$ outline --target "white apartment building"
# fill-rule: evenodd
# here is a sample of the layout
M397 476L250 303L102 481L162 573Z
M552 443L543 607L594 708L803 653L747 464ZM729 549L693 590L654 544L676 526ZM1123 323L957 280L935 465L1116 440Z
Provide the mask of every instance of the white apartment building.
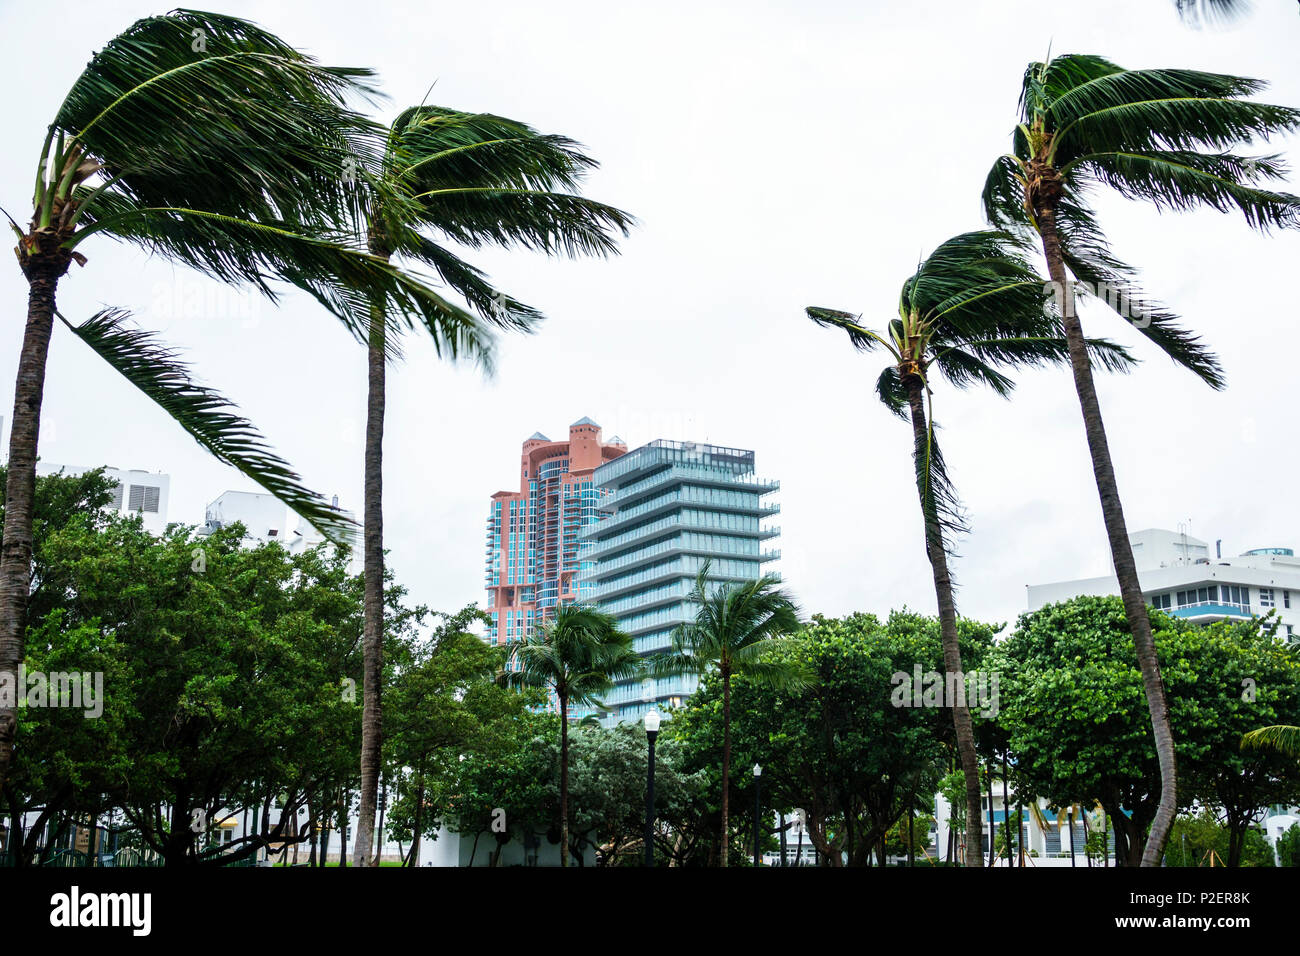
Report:
M284 544L286 537L286 520L287 510L284 504L274 496L266 493L234 491L225 491L205 508L204 523L201 533L210 533L236 523L243 523L246 532L244 540L246 545L253 547L273 541Z
M253 547L270 542L278 543L292 554L300 553L326 540L307 520L292 512L275 496L261 492L226 491L213 500L205 509L204 524L199 533L209 533L237 522L242 523L246 530L244 545ZM359 549L354 549L349 565L350 574L361 573L361 557ZM338 498L334 495L332 502L334 508L338 509ZM342 514L353 517L350 512L339 509Z
M142 517L144 528L152 534L160 534L166 529L170 481L170 475L134 469L124 470L105 466L105 475L117 483L113 498L105 509L122 514L138 514ZM61 465L38 462L36 470L38 475L47 476L62 472L67 475L77 475L93 470L95 466Z
M1246 619L1275 610L1281 625L1279 634L1292 641L1300 641L1300 559L1290 547L1266 547L1249 550L1235 557L1222 557L1221 541L1212 548L1206 542L1182 533L1159 529L1148 529L1130 534L1141 587L1148 603L1171 614L1200 624L1229 619ZM1115 575L1027 586L1029 611L1082 595L1118 595L1119 589Z

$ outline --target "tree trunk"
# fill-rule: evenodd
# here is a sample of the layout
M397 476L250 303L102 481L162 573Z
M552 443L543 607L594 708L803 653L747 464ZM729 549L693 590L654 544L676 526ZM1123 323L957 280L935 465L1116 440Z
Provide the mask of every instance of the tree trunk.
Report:
M1177 807L1175 748L1165 692L1145 600L1141 589L1123 512L1082 328L1069 295L1060 238L1057 230L1055 204L1048 202L1038 209L1039 228L1050 277L1062 294L1064 328L1104 520L1121 595L1132 634L1149 709L1161 777L1160 801L1142 856L1142 866L1159 866Z
M25 615L30 586L33 532L33 506L40 417L45 375L58 278L67 270L67 259L57 254L57 247L46 250L41 236L42 249L22 262L29 281L29 301L27 319L17 371L10 440L2 547L0 545L0 679L7 678L16 689L18 669L24 656ZM0 705L0 788L5 782L12 759L17 725L17 702L16 698Z
M567 694L559 694L561 725L561 762L560 793L561 839L560 849L561 853L561 867L569 866L569 830L568 807L568 734Z
M421 773L416 795L416 802L413 825L413 843L410 853L409 865L415 867L419 865L420 849L422 838L423 814L423 807L425 788L423 774Z
M374 308L369 319L367 421L364 457L364 616L363 639L363 698L360 799L358 828L353 851L354 866L377 865L377 854L372 856L372 849L382 745L382 710L381 706L384 566L382 496L382 461L385 406L385 317L380 309ZM373 240L370 251L387 259L385 251Z
M729 790L731 749L730 730L730 671L724 664L722 672L724 704L723 708L724 722L724 735L722 777L720 867L728 867L729 821Z
M348 817L349 793L345 787L341 792L340 797L341 802L339 807L340 819L339 833L340 838L339 868L346 868L348 864L347 857Z
M957 685L964 688L964 676L957 630L955 605L942 530L936 516L929 514L920 487L927 554L931 563L938 607L945 672L958 675ZM963 696L953 702L953 717L957 746L965 784L967 808L965 866L977 868L982 866L981 789L972 720ZM928 429L921 381L914 374L905 379L908 394L915 445L918 454L928 440Z

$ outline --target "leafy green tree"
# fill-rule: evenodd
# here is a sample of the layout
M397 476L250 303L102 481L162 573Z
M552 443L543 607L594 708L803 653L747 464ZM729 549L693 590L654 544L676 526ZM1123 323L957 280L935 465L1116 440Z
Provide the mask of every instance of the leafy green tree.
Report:
M13 675L22 656L32 543L33 497L40 414L58 285L74 262L85 266L84 242L101 232L229 284L248 282L274 301L273 281L282 280L309 293L364 341L371 305L418 322L435 315L442 298L402 271L335 237L350 226L357 175L378 166L377 127L344 105L349 96L372 96L367 69L324 67L247 21L216 14L179 10L138 21L99 51L77 77L49 124L35 171L31 220L26 230L14 223L18 263L29 285L27 320L19 357L6 486L5 549L0 559L0 674ZM149 333L128 329L125 313L109 308L78 326L63 320L72 333L170 415L204 447L257 482L337 542L349 537L351 522L309 489L220 394L195 382L184 365ZM0 786L8 772L17 722L16 712L0 707Z
M31 628L30 660L45 666L92 667L104 673L103 714L99 719L68 723L66 714L42 710L31 723L35 733L45 733L46 721L63 721L63 734L37 762L73 785L65 812L97 813L108 806L122 812L144 846L160 854L169 865L232 862L270 845L308 841L314 823L354 766L359 710L346 691L346 680L359 677L360 581L347 575L346 552L324 553L324 547L291 557L280 546L242 547L243 527L237 524L204 537L176 524L160 537L145 532L138 518L98 517L71 522L45 538L36 607L51 607ZM230 807L257 808L258 827L217 856L206 847Z
M740 764L761 763L763 793L774 810L804 810L809 837L827 866L869 866L873 853L884 859L882 844L891 828L913 808L927 807L951 754L952 723L939 700L934 707L896 701L901 681L910 689L917 669L926 674L941 668L944 654L936 620L898 611L883 626L873 615L857 614L840 620L815 616L805 628L769 650L764 659L810 674L812 681L801 688L776 688L743 675L735 679L731 704L734 755ZM723 722L722 689L719 675L708 676L684 709L676 712L665 731L682 747L682 770L703 770L720 779L716 742ZM994 631L963 619L960 633L967 658L978 660ZM752 797L747 774L732 796Z
M558 714L527 712L517 720L505 722L496 750L467 753L464 761L458 761L458 773L444 811L448 828L463 835L474 834L468 865L478 859L479 845L485 834L496 844L487 850L489 865L496 866L505 845L515 838L527 844L544 836L552 843L560 843L559 810L559 753L555 743L563 722Z
M1195 816L1181 816L1176 820L1165 855L1165 865L1173 867L1224 866L1229 855L1230 835L1228 829L1219 823L1210 811L1206 810ZM1277 865L1272 848L1261 831L1253 826L1245 830L1241 848L1238 852L1240 862L1228 865L1255 867L1272 867Z
M649 667L657 677L691 672L702 677L715 672L722 686L722 757L720 815L720 866L728 866L730 769L731 765L731 684L733 676L741 674L772 687L792 690L806 685L810 677L789 661L767 656L800 627L799 610L789 595L778 587L779 580L774 574L743 583L728 583L709 588L710 561L702 563L689 600L698 607L694 622L675 628L670 651L651 660Z
M1278 623L1268 617L1263 628L1258 620L1243 622L1222 622L1190 632L1196 642L1196 666L1203 672L1217 676L1220 690L1201 703L1216 716L1202 737L1179 754L1184 789L1190 791L1202 805L1214 808L1229 835L1224 859L1228 866L1243 865L1248 832L1263 807L1300 801L1300 779L1294 758L1274 749L1249 749L1239 745L1251 728L1280 721L1300 721L1300 660L1277 635Z
M10 818L9 856L14 865L23 866L34 861L37 847L50 824L57 824L78 812L94 816L106 808L101 796L112 776L130 765L122 750L120 714L110 709L95 719L85 719L90 708L24 708L21 733L16 742L16 753L33 757L16 761L3 789L3 809ZM28 673L100 673L109 686L121 676L116 641L91 625L66 623L63 605L67 594L56 565L52 566L47 544L69 528L101 529L108 518L102 507L110 501L113 482L98 469L78 475L39 476L34 486L32 591L24 661ZM0 465L0 483L8 470ZM24 819L33 814L30 825L24 829Z
M517 687L546 688L556 696L560 718L560 780L559 784L561 865L567 867L569 856L569 708L574 705L603 708L600 697L612 690L615 680L634 677L643 671L643 663L633 646L632 638L620 630L614 616L581 605L567 604L558 607L553 616L522 641L509 646L509 665L502 675L505 683Z
M597 164L570 138L541 134L525 124L490 114L474 114L423 104L403 111L386 131L378 172L366 179L361 224L371 256L385 264L395 257L428 267L470 306L468 310L442 297L429 297L423 323L438 354L452 358L466 356L490 368L492 328L529 331L542 317L538 311L495 290L481 270L456 255L452 243L475 249L485 245L518 246L554 253L608 255L616 252L614 232L626 234L633 220L626 213L575 194L586 172ZM383 298L372 302L367 333L368 361L367 423L364 456L364 572L367 584L361 804L354 862L362 866L370 857L382 744L381 651L383 566L382 465L387 360L397 353L400 325L391 324Z
M1016 631L993 651L988 666L1002 673L1000 722L1006 728L1016 760L1017 788L1028 798L1043 797L1060 804L1101 802L1114 826L1117 859L1121 865L1139 865L1161 795L1161 766L1139 706L1144 683L1131 641L1125 607L1119 598L1080 597L1021 616ZM1153 610L1157 646L1167 665L1163 671L1173 724L1178 730L1178 759L1187 771L1179 796L1182 808L1197 800L1221 805L1233 828L1240 833L1258 808L1293 792L1277 766L1241 753L1236 745L1244 729L1259 722L1260 714L1291 710L1298 690L1293 664L1279 642L1253 624L1199 628ZM1242 679L1253 674L1258 683L1251 694L1243 693Z
M454 614L443 615L427 639L396 644L388 656L396 673L388 680L388 759L392 766L387 777L400 780L400 795L387 822L389 837L412 844L404 865L418 866L421 837L434 836L442 820L427 809L445 806L454 789L461 756L473 752L489 757L499 750L499 741L510 738L502 730L507 723L518 720L533 700L501 687L494 681L503 660L500 650L489 646L469 629L476 623L491 623L487 615L472 605Z
M902 286L897 315L881 332L868 329L851 313L817 307L807 309L808 317L820 324L844 330L855 347L864 351L884 350L889 360L875 383L878 397L889 411L911 422L913 433L913 465L922 514L926 552L930 561L944 643L946 673L963 674L957 635L957 614L948 560L953 536L966 529L960 506L935 437L930 373L932 368L958 388L982 383L1006 398L1015 385L1005 372L1018 367L1062 362L1068 357L1059 319L1043 306L1042 283L1014 241L1005 234L984 231L961 234L940 245ZM963 702L952 710L958 750L966 783L966 866L982 866L977 748L968 707ZM1124 367L1125 352L1106 343L1093 343L1094 353L1113 368Z
M1075 306L1076 294L1093 293L1173 359L1216 389L1224 385L1218 359L1165 308L1150 303L1134 283L1136 270L1113 255L1086 193L1095 186L1109 187L1125 198L1146 200L1162 211L1208 207L1224 212L1237 208L1254 229L1300 226L1300 198L1263 187L1286 177L1285 166L1277 155L1250 156L1232 152L1238 145L1300 128L1300 110L1247 100L1265 85L1254 79L1182 69L1127 70L1096 55L1067 55L1028 65L1021 90L1021 120L1012 132L1012 151L997 160L987 177L983 197L986 214L993 225L1039 236L1051 283L1061 304L1072 369L1114 565L1143 676L1143 685L1161 768L1162 792L1142 865L1157 867L1178 805L1175 745L1161 669L1132 551L1092 373L1092 363Z
M598 726L580 728L572 740L573 766L571 776L574 842L594 848L598 866L640 865L644 848L644 822L648 749L645 734L638 724L622 724L606 729ZM690 775L681 771L679 749L673 738L662 734L656 747L654 840L658 856L671 863L673 859L672 847L685 835L674 826L688 813L700 810L705 791L702 771Z
M1276 848L1279 861L1281 866L1290 867L1300 867L1300 823L1294 824L1278 838Z
M929 834L935 823L935 819L929 812L915 812L903 816L889 828L884 841L885 851L888 856L922 858L927 855L929 848Z

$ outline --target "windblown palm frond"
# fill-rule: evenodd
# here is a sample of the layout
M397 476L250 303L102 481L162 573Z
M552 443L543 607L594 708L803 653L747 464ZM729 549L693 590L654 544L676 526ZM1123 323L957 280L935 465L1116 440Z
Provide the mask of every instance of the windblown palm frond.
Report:
M442 297L418 276L354 246L347 234L319 231L309 234L293 223L277 221L253 221L199 210L139 207L110 192L103 195L90 222L72 242L73 247L100 230L230 284L249 283L274 302L279 297L271 282L280 279L306 292L340 320L357 341L367 343L373 308L378 305L394 333L386 338L389 349L396 349L401 331L417 327L427 330L439 355L469 359L489 369L492 363L493 336L472 313Z
M152 333L123 327L130 314L118 309L103 310L78 326L63 320L76 336L181 425L204 448L266 489L335 543L348 544L354 536L355 524L319 495L299 485L299 476L284 459L275 455L253 425L235 412L233 404L216 391L193 381L188 366L177 359L178 352L160 343Z
M1257 729L1244 735L1241 744L1241 749L1271 749L1293 757L1300 757L1300 726L1286 725L1274 725Z
M1197 28L1204 24L1212 25L1225 24L1238 19L1250 11L1254 5L1248 0L1175 0L1176 9L1179 17L1190 26Z
M96 54L69 91L51 126L46 152L53 168L46 190L62 177L75 184L97 175L140 206L197 209L243 218L292 220L304 223L341 223L356 203L353 171L380 162L381 128L345 106L350 97L374 98L369 69L323 67L246 20L200 11L176 10L166 15L141 19Z
M1013 132L1011 153L998 158L986 178L982 201L990 224L1022 233L1039 227L1035 203L1052 206L1065 266L1078 281L1176 361L1217 389L1225 384L1218 360L1195 336L1180 327L1178 317L1160 304L1146 305L1148 298L1136 285L1136 270L1112 254L1085 196L1090 186L1107 186L1127 198L1147 201L1160 210L1181 211L1204 207L1223 212L1238 211L1250 227L1263 231L1300 227L1300 197L1265 186L1286 181L1287 167L1276 153L1245 154L1236 148L1300 129L1300 109L1249 100L1266 85L1257 79L1185 69L1127 70L1100 56L1075 54L1030 64L1023 79L1020 104L1022 119ZM1242 4L1209 2L1180 5L1185 10L1225 12ZM1132 311L1131 302L1144 302L1141 312Z

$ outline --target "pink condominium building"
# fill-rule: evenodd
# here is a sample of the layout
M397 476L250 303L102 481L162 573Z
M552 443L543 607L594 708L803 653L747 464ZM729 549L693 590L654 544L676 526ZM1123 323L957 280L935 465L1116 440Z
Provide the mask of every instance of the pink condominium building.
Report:
M542 623L559 603L578 600L579 531L599 518L597 506L601 493L591 480L594 469L626 453L628 448L618 436L604 443L600 426L586 416L569 427L568 441L553 441L536 432L522 446L518 491L500 491L492 496L486 531L486 568L487 608L493 622L486 639L493 645L503 645L522 640L536 624Z

